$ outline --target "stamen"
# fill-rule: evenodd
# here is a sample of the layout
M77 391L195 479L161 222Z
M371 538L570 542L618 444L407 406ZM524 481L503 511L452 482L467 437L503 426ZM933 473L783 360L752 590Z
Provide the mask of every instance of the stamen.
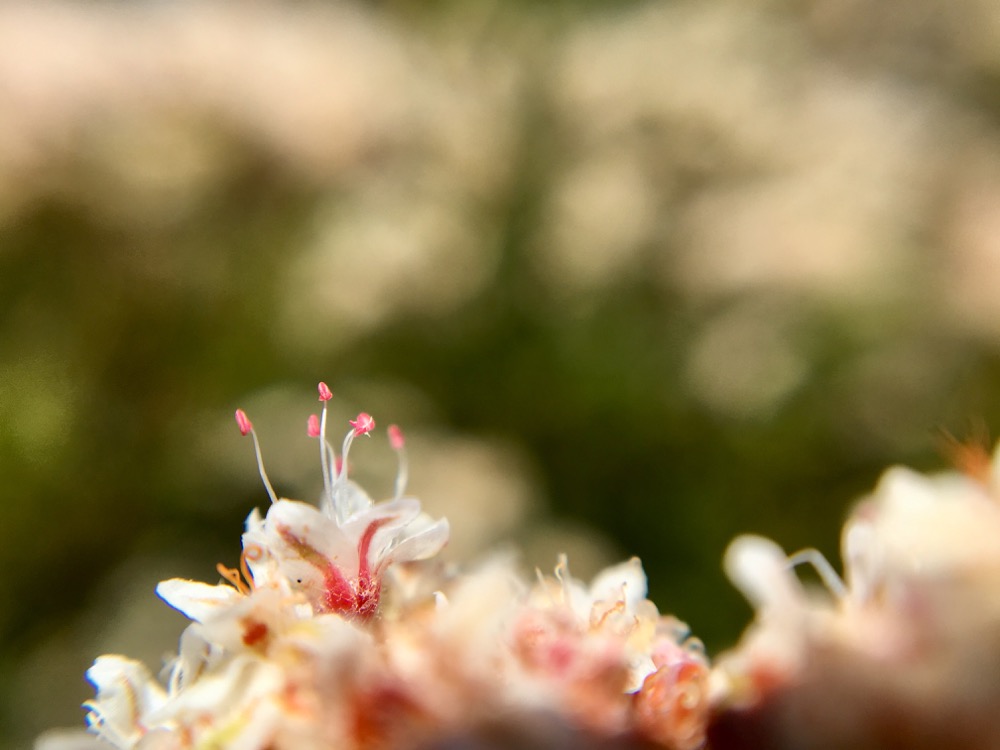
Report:
M387 433L389 438L391 447L396 451L402 450L405 446L405 439L401 429L395 424L391 424L387 429Z
M940 449L959 471L989 490L992 482L992 460L988 427L981 421L977 421L972 425L969 437L963 440L955 437L945 429L940 430Z
M228 582L235 587L240 594L247 595L251 592L246 583L240 578L240 574L237 570L225 567L222 563L217 563L216 567L219 574Z
M321 467L324 485L324 505L333 504L333 497L332 486L334 482L335 474L332 468L333 460L333 450L326 440L327 402L332 399L332 393L327 385L322 381L318 384L319 400L323 403L317 436L320 441ZM311 416L309 426L311 435L313 421Z
M591 629L599 629L603 627L608 618L612 615L618 615L626 612L626 604L624 600L624 589L622 593L623 598L615 602L615 604L596 617L596 622L594 621L596 613L592 612L590 625Z
M263 550L258 544L250 544L241 552L240 559L240 569L249 591L255 590L255 581L252 572L249 567L248 562L258 562L263 556Z
M793 554L787 558L786 566L790 569L804 563L812 566L830 592L839 599L844 599L847 594L846 588L842 580L827 559L817 550L813 548L808 548Z
M355 435L368 435L375 428L375 422L371 415L364 412L362 412L353 420L348 421L354 428Z
M265 471L258 439L252 424L245 412L241 409L237 409L235 415L236 420L242 435L245 436L249 433L253 441L257 463L260 475L272 503L277 501L277 497L269 480Z
M337 476L337 482L342 482L346 481L349 449L355 437L361 435L367 435L375 428L375 421L369 414L362 412L353 420L348 420L352 428L345 437L342 448L341 461L341 466Z
M397 425L393 424L388 427L388 435L391 446L396 453L398 458L398 467L394 490L394 499L398 499L402 497L405 491L408 478L408 466L407 455L405 449L405 439L401 429Z
M241 435L245 436L253 430L253 426L245 412L241 409L237 409L235 413L235 418L237 422Z
M320 423L319 418L315 413L309 416L307 423L307 434L309 437L316 438L320 436Z

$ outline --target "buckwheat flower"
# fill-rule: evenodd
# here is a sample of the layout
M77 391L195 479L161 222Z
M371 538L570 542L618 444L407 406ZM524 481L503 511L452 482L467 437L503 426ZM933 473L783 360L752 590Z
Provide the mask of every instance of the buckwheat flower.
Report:
M566 708L580 721L602 731L631 731L675 750L692 750L701 746L708 707L708 663L700 643L688 637L687 627L674 618L661 616L653 603L646 598L647 581L638 557L600 572L589 587L569 575L566 559L561 559L553 578L542 577L515 627L516 646L527 669L546 683L560 685L552 692L571 702Z
M350 422L351 426L344 439L339 460L326 438L327 403L333 395L324 382L318 388L323 408L318 420L310 419L307 432L318 439L324 484L324 490L319 507L297 501L276 498L266 477L255 432L243 413L237 412L237 420L242 433L253 437L260 473L273 501L262 523L253 525L244 535L244 545L254 544L265 550L294 588L304 593L316 612L332 612L364 621L371 619L378 610L385 570L394 563L426 559L436 554L447 541L449 533L448 520L433 521L421 512L419 500L402 496L405 479L405 463L402 459L394 499L376 504L362 488L348 478L348 454L355 437L370 434L375 425L373 417L363 412ZM391 438L394 448L401 452L399 437L394 432Z
M89 728L105 741L118 748L135 748L150 729L146 718L165 703L167 695L141 663L119 656L110 655L99 657L87 672L87 678L96 687L97 696L83 705L88 709L87 720Z
M390 669L371 675L361 689L364 726L381 734L382 747L410 746L402 738L418 736L432 725L436 736L463 736L501 715L515 722L548 715L594 741L614 742L628 737L675 750L692 750L702 744L707 697L704 687L708 661L673 618L661 617L645 597L645 577L637 559L607 569L589 585L572 578L563 559L552 576L544 576L530 589L521 581L509 559L499 558L469 572L446 579L434 604L428 604L382 622L383 647ZM392 721L383 716L391 710Z
M925 476L899 466L886 471L871 496L860 503L845 523L842 537L843 581L815 550L788 556L775 544L755 536L736 539L727 553L727 572L756 608L756 618L736 649L718 660L715 676L719 692L710 730L712 748L806 748L947 747L983 748L1000 746L993 706L1000 702L1000 685L993 666L1000 658L1000 609L996 595L1000 582L1000 495L996 478L998 461L985 458L961 464L976 471ZM829 591L816 593L799 583L792 570L800 561L814 564Z
M431 520L406 493L407 465L403 433L394 425L386 433L400 464L391 499L376 503L348 477L348 453L355 438L373 433L375 419L363 412L353 419L338 454L326 440L327 403L333 395L322 382L317 390L324 409L306 421L307 434L318 440L325 488L318 506L277 497L264 469L259 440L245 412L235 413L241 433L252 437L260 475L272 503L266 513L250 512L242 536L243 548L236 568L218 565L219 584L173 579L158 584L157 595L191 620L181 635L178 652L165 666L162 687L141 664L120 656L100 657L88 673L98 695L88 703L90 728L102 739L87 743L72 735L51 735L39 746L47 750L82 750L101 742L126 750L386 750L441 746L479 736L499 720L518 737L541 725L551 734L603 746L641 742L672 750L696 750L703 742L708 664L699 646L675 618L662 616L647 596L646 578L638 558L606 569L588 585L571 577L564 558L552 576L541 576L533 586L522 582L509 558L493 559L466 573L446 565L402 566L436 553L447 540L448 522ZM382 586L393 592L383 607Z

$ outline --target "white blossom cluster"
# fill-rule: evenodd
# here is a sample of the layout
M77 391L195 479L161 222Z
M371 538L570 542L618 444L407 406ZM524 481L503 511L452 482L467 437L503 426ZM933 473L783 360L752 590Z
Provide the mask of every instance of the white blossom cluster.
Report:
M323 416L309 418L309 434L319 439L325 486L319 507L276 497L264 470L254 428L243 411L236 412L240 430L253 438L264 483L273 501L264 517L255 509L247 520L239 569L218 568L224 582L216 585L179 579L164 580L156 589L161 598L193 621L181 635L179 651L158 681L143 664L120 655L100 656L86 674L98 694L85 704L91 735L51 735L38 744L48 749L111 746L121 750L403 748L436 743L498 720L520 721L542 716L590 737L690 750L702 745L708 704L708 665L701 647L675 618L662 616L646 597L646 578L638 558L606 569L588 586L571 577L564 558L554 573L530 585L520 580L510 559L494 559L469 572L455 573L438 564L413 562L433 557L448 540L449 524L422 514L419 501L405 496L406 470L403 434L393 425L389 440L401 457L395 497L377 504L347 476L347 454L353 439L374 429L374 419L363 413L353 420L339 457L326 439L326 402L333 395L320 383Z
M739 536L726 552L726 572L757 610L743 640L711 669L700 645L677 619L662 615L647 597L647 581L638 557L606 569L587 585L573 578L563 557L552 574L524 583L509 558L497 557L462 572L430 560L448 541L448 521L429 519L416 499L406 497L406 453L401 430L389 427L389 442L400 458L394 497L376 504L347 474L347 456L354 438L372 432L375 420L364 412L351 422L339 456L326 439L328 387L319 385L322 415L309 418L308 433L319 440L325 488L319 506L277 497L263 468L256 434L246 414L237 410L239 429L253 440L263 481L273 502L264 516L255 509L247 519L239 568L217 567L224 582L216 585L172 578L158 585L158 596L192 620L159 680L137 661L116 654L99 657L87 674L98 694L85 704L91 734L51 734L38 741L41 750L71 750L109 746L125 750L289 750L430 748L450 746L497 722L523 727L539 720L572 731L573 742L605 747L660 747L675 750L762 748L998 747L1000 736L990 709L1000 700L1000 685L993 668L1000 646L1000 462L976 445L952 444L959 471L930 477L893 467L848 519L843 531L844 578L814 549L790 555L762 536ZM801 563L813 564L827 591L809 589L794 572Z
M772 541L749 535L734 540L725 557L728 574L756 608L756 618L737 647L717 660L711 747L717 750L732 748L921 748L944 747L989 748L1000 746L1000 728L994 719L1000 693L995 667L1000 643L1000 460L978 444L950 444L958 471L928 477L902 467L888 469L872 494L861 502L847 520L842 532L843 581L813 549L788 556ZM812 562L830 591L818 592L805 587L791 570L801 562Z

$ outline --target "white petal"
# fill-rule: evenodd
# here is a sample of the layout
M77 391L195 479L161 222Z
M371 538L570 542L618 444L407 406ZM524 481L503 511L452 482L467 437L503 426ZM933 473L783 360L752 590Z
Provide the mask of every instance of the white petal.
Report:
M321 504L322 512L329 517L342 523L357 514L364 512L373 506L373 502L364 489L352 481L335 484L332 496L324 495Z
M412 498L403 498L376 504L365 512L357 515L347 521L342 527L343 532L352 539L359 539L371 523L388 519L392 519L380 528L380 533L384 536L386 531L394 532L417 518L420 514L420 502Z
M284 570L284 564L290 560L303 559L303 550L287 540L284 533L290 533L300 542L340 568L357 570L357 540L349 538L334 520L325 515L316 507L299 501L279 500L270 507L265 522L267 548L276 558L280 567Z
M114 744L126 747L133 745L141 734L143 721L148 713L163 705L166 695L141 662L115 655L100 656L85 674L97 691L96 698L83 704L89 711L87 718L91 727Z
M256 699L280 692L284 685L282 669L276 664L266 662L253 656L242 654L226 661L223 666L206 673L150 716L150 721L165 724L174 721L187 722L210 716L215 717L216 727L223 726L252 706Z
M182 579L170 579L157 584L156 593L167 603L193 620L200 622L217 615L232 606L241 596L233 587L226 585L213 585Z
M33 750L107 750L107 744L103 743L94 735L82 729L59 729L47 731L35 739Z
M736 538L727 548L724 559L725 572L732 582L756 609L774 607L783 609L791 607L797 609L804 601L804 593L798 580L787 565L787 557L782 549L772 541L762 537L751 535L744 535Z
M634 557L627 561L605 569L594 578L590 588L590 594L594 601L616 601L620 599L624 588L624 599L627 609L631 612L647 595L647 578L638 557Z
M359 540L373 523L379 524L369 545L369 561L374 562L380 559L402 538L414 535L434 522L426 515L427 523L420 525L420 502L414 499L400 499L378 504L369 511L357 517L344 526L344 530L352 539Z
M385 560L390 563L422 560L433 556L439 552L448 541L450 533L450 527L447 519L441 519L414 535L405 538L385 555Z
M263 519L258 508L254 508L248 516L245 522L245 532L259 532L263 531L264 523Z

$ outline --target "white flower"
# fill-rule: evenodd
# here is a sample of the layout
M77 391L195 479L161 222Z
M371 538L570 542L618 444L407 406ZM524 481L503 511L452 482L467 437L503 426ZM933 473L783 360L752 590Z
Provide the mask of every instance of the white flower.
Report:
M239 569L217 568L227 583L215 585L180 579L163 580L157 587L158 596L193 620L181 637L179 652L170 665L168 689L159 686L142 664L119 656L100 657L87 673L98 694L87 706L89 727L102 738L118 748L175 748L190 745L258 750L268 746L279 731L291 731L295 691L312 692L310 670L294 666L322 654L327 659L370 644L370 640L344 619L362 625L377 614L385 571L392 563L429 558L448 541L447 520L433 521L421 512L418 500L404 497L406 466L402 433L393 425L389 441L401 458L394 499L377 504L346 475L346 456L353 438L371 432L375 421L364 412L352 421L339 462L324 436L329 389L320 384L324 416L310 418L309 433L320 439L325 491L319 507L276 497L264 470L257 437L245 412L236 411L241 433L252 435L260 473L273 503L264 518L255 509L247 518Z
M569 707L580 714L583 721L605 730L636 731L647 738L677 750L693 750L704 742L703 730L708 709L708 663L700 642L688 637L687 627L675 618L661 616L655 605L646 598L647 580L638 557L599 572L589 587L570 576L564 557L557 566L554 579L541 578L516 630L524 663L545 683L567 683L552 692L576 703ZM610 699L608 688L632 699L627 704Z
M100 657L88 673L98 695L88 703L90 727L112 746L129 750L329 750L373 750L453 740L503 716L516 723L547 715L553 725L608 739L636 736L674 750L695 750L703 741L708 667L702 651L676 619L662 616L646 596L646 578L638 558L603 570L589 586L569 576L566 560L533 587L522 584L509 560L497 560L462 575L444 567L414 566L391 577L392 564L429 558L447 542L448 524L423 515L418 501L405 496L406 466L402 433L390 427L390 443L401 461L393 497L377 504L347 476L346 459L353 438L370 433L375 421L363 412L352 422L338 459L325 437L327 387L320 383L323 415L309 418L308 434L319 439L325 490L318 506L277 497L264 471L257 436L243 411L236 412L241 432L252 435L260 473L272 502L265 516L255 510L247 518L238 568L217 567L225 583L216 585L180 579L163 580L156 588L160 598L190 618L162 688L141 664L118 656ZM383 586L394 588L391 606L381 607Z
M726 552L726 572L756 608L756 618L735 650L719 658L715 675L719 687L717 713L711 734L714 748L742 747L745 734L753 733L764 746L876 747L885 742L885 727L906 725L910 738L938 738L931 743L939 746L992 747L1000 745L1000 731L987 707L1000 701L1000 688L992 667L1000 656L1000 606L995 595L1000 585L1000 494L996 474L1000 461L979 450L974 461L961 463L975 471L926 477L897 466L885 472L871 496L862 501L847 520L842 534L843 582L815 549L788 556L774 543L757 537L738 537ZM830 591L820 595L799 583L792 568L800 562L813 562Z
M87 672L87 678L96 687L97 696L83 705L88 709L87 720L88 726L100 737L118 748L135 748L149 730L146 720L149 713L161 707L166 701L165 691L155 682L144 665L136 661L115 655L106 655L98 658Z
M319 508L297 501L277 498L263 469L257 437L246 414L237 410L237 421L243 434L252 434L260 471L273 502L262 522L251 514L243 540L245 550L257 547L268 553L266 558L248 562L255 579L260 567L272 565L298 590L303 591L317 612L331 612L363 620L370 620L378 611L385 569L393 563L426 559L436 554L448 540L449 528L446 518L435 522L421 512L419 500L404 497L406 474L404 443L399 427L389 427L390 442L401 458L394 499L377 504L347 476L347 456L354 438L371 433L375 421L364 411L351 421L352 428L345 437L339 462L325 436L327 413L326 403L333 396L323 382L318 387L323 408L321 417L310 417L308 432L319 440L325 490Z
M260 532L247 532L244 542L258 542L273 556L281 573L293 582L293 586L304 592L317 612L333 612L366 620L375 615L380 601L383 574L389 564L427 558L437 553L447 540L448 528L446 520L428 524L421 519L419 501L406 498L360 508L341 522L311 505L291 500L277 500L269 510Z

